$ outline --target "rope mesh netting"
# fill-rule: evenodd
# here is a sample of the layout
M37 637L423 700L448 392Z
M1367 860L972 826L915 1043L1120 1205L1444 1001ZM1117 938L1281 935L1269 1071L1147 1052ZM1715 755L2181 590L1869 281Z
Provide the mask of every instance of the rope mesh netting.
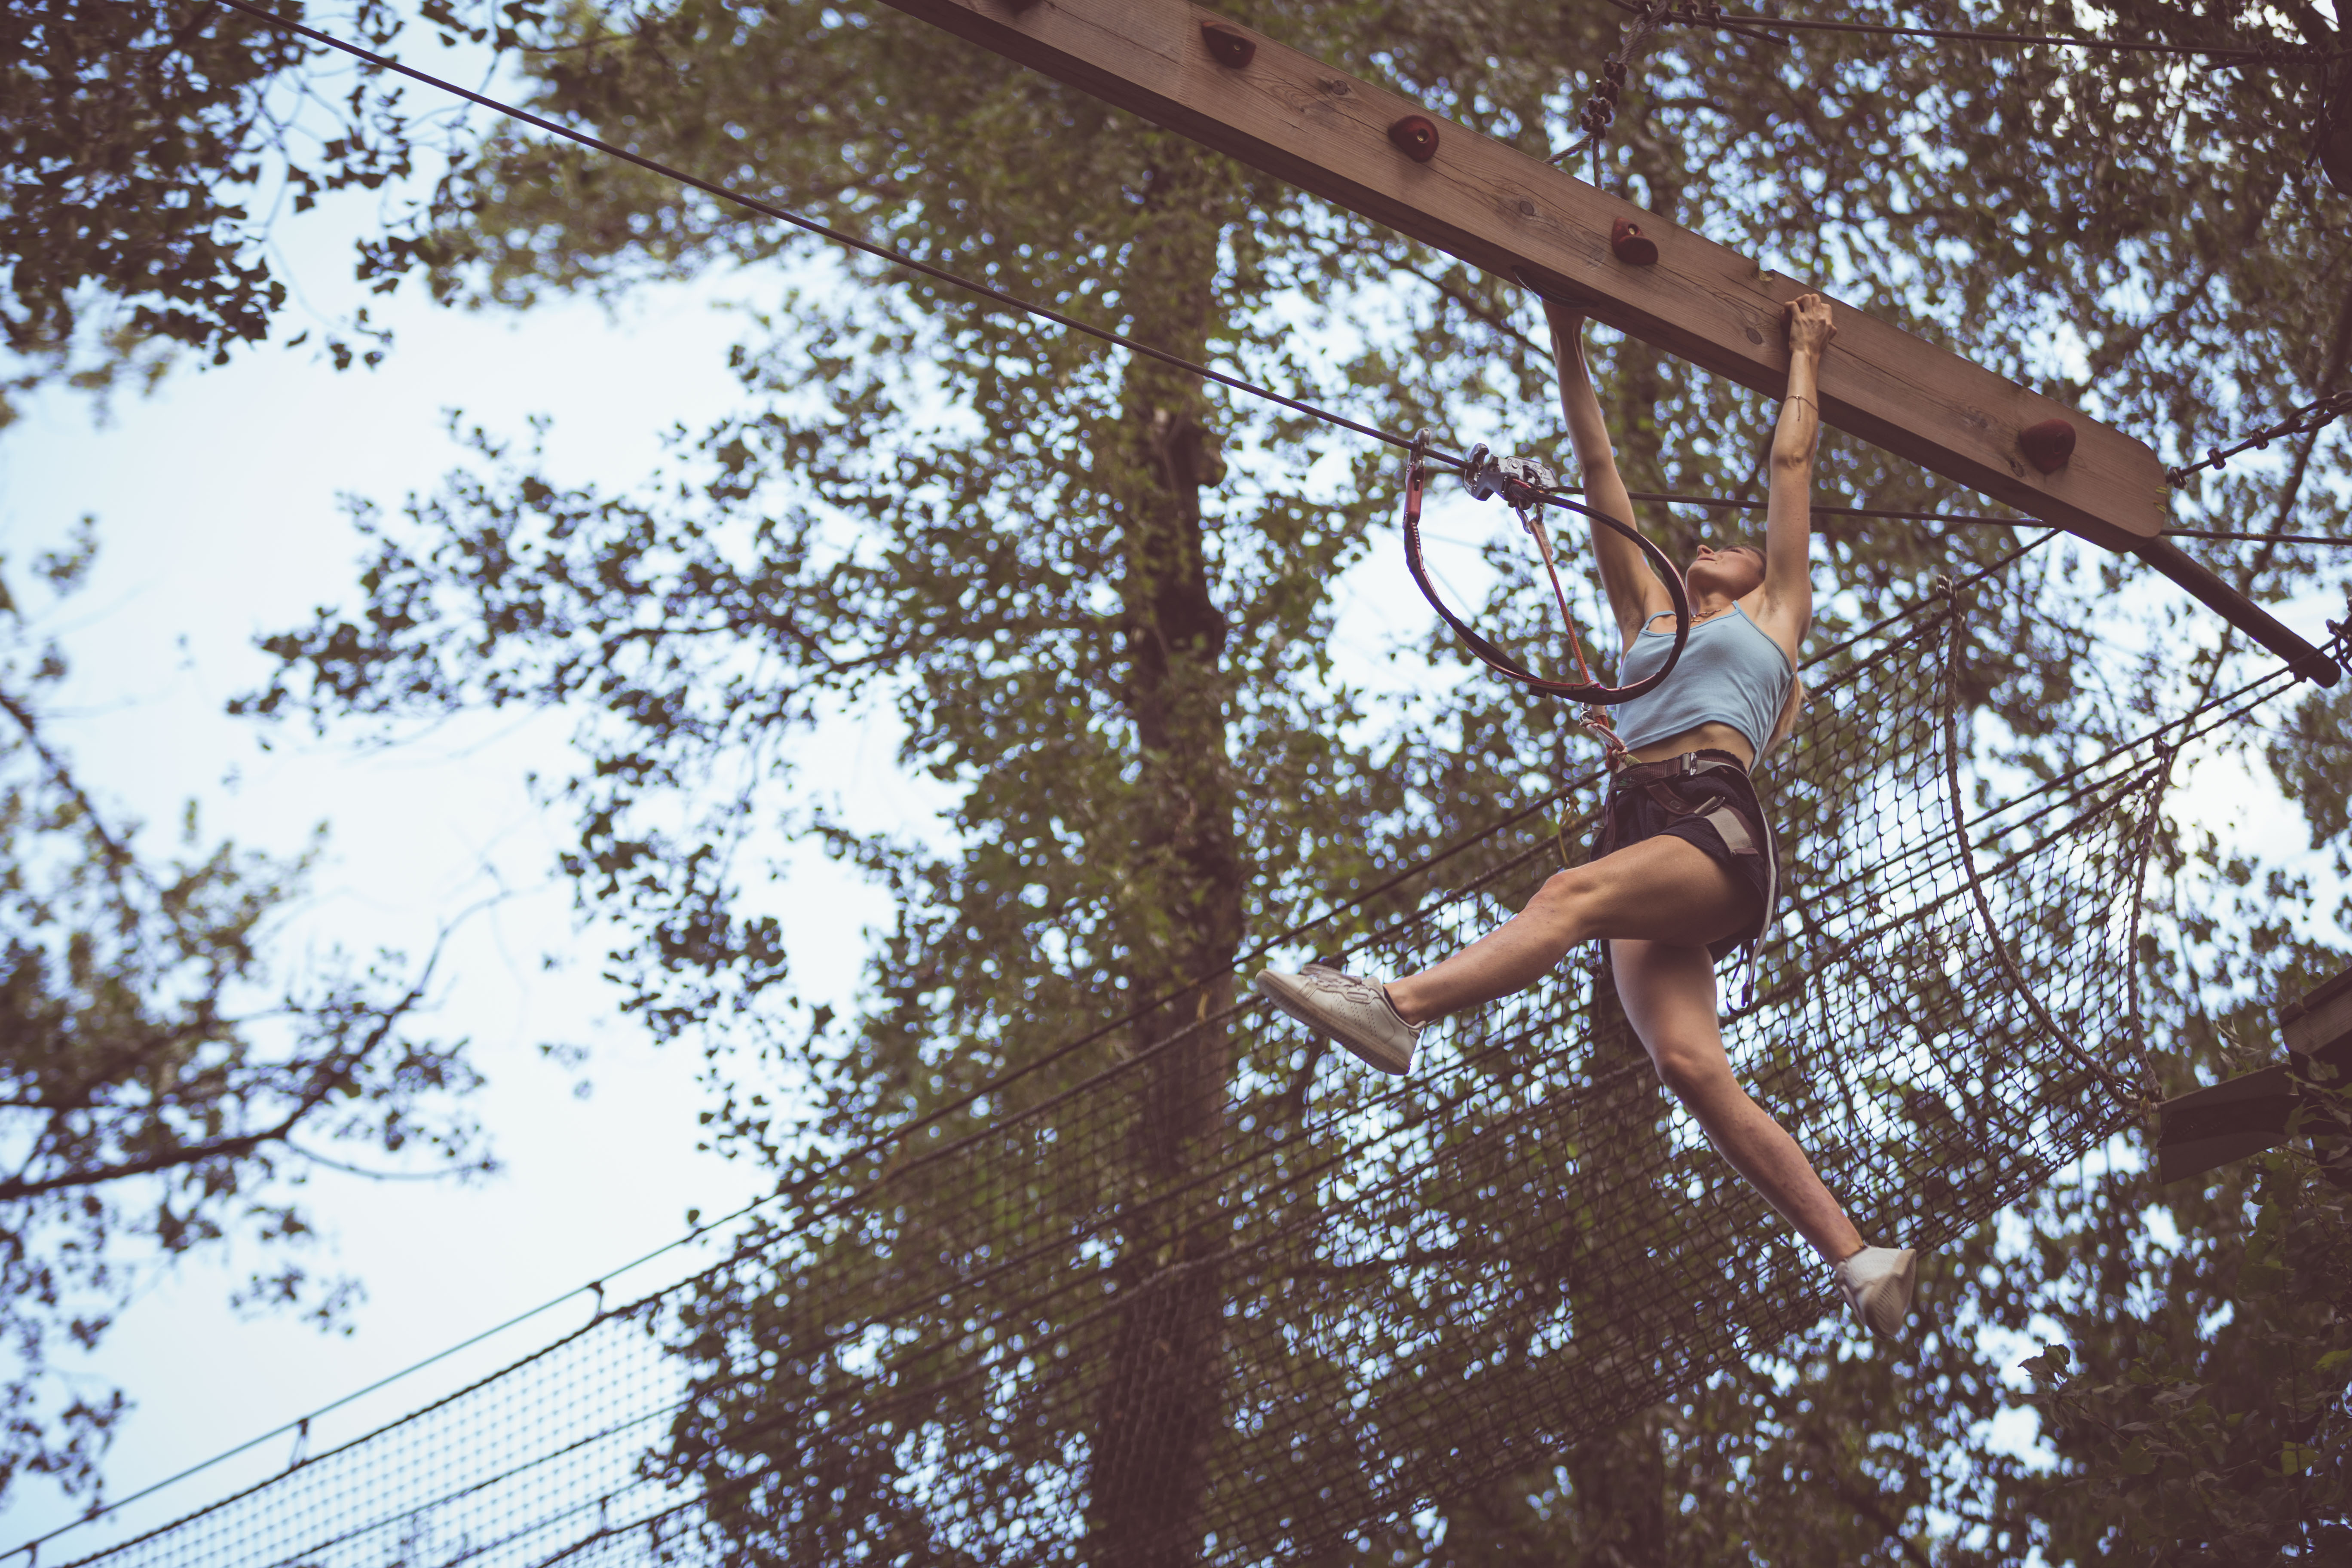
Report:
M1288 1561L1331 1551L1494 1477L1528 1470L1817 1319L1834 1304L1826 1270L1680 1113L1580 957L1530 991L1428 1030L1414 1076L1393 1080L1328 1058L1226 977L1101 1043L1036 1064L776 1213L720 1268L607 1316L467 1391L147 1537L82 1561L119 1565L912 1561L949 1563ZM2157 736L1979 811L1956 837L1943 712L1964 637L1958 599L1937 595L1867 656L1817 676L1800 740L1759 780L1781 832L1785 895L1750 1006L1725 1029L1736 1070L1804 1148L1869 1238L1933 1249L2017 1199L2124 1125L2142 1064L2126 977L2145 826L2171 758ZM1423 966L1491 926L1558 866L1549 827L1482 837L1432 863L1392 922L1352 944L1349 967L1387 976Z

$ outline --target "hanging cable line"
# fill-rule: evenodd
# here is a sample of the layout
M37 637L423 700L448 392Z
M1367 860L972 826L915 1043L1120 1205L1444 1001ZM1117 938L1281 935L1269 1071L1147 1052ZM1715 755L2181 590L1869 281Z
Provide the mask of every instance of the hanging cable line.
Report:
M251 0L215 0L222 5L267 24L293 32L383 70L407 78L837 244L1230 388L1410 453L1415 440L1202 363L963 275L706 179L264 9ZM1896 521L1946 522L1967 526L2035 526L2035 520L1922 510L1814 506L1814 514ZM1765 501L1672 493L1635 492L1633 500L1725 510L1763 510ZM1562 487L1543 491L1544 500L1590 516L1599 515L1577 499L1580 487ZM1424 445L1421 458L1430 464L1459 470L1465 467L1464 457ZM2298 418L2332 407L2321 423L2342 415L2347 394L2299 412ZM2268 539L2264 536L2168 531L2200 539ZM2333 544L2345 542L2313 536L2279 536L2278 542ZM2271 438L2257 435L2231 449L2232 453Z
M1411 439L1203 364L1049 306L1022 298L997 288L637 153L593 134L563 124L269 11L249 0L215 0L222 5L268 25L292 32L374 67L460 98L477 105L849 248L1225 386L1406 451L1412 447ZM1462 458L1431 448L1423 454L1427 461L1458 470Z
M2037 519L1927 510L1831 506L1815 503L1810 510L1814 517L1852 517L1885 521L1935 522L1966 526L2021 528L2043 526ZM2269 542L2352 547L2352 537L2281 532L2252 532L2167 527L2158 537L2178 537L2219 542ZM1638 502L1730 510L1763 510L1769 503L1762 500L1714 497L1675 492L1629 492L1629 499Z
M2046 525L2030 517L2000 517L1983 514L1822 505L1815 502L1809 509L1813 516L1848 516L1880 520L1945 522L1971 525L2037 527ZM1759 499L1714 497L1677 492L1627 492L1633 501L1757 511L1768 510L1769 501ZM1580 487L1567 487L1564 493L1580 493Z
M760 1416L809 1447L805 1466L795 1450L776 1464L783 1494L835 1497L844 1518L857 1510L951 1504L975 1532L1006 1530L1034 1555L1030 1498L1069 1513L1066 1497L1044 1484L1057 1459L986 1468L999 1452L1013 1453L992 1422L1033 1435L1079 1427L1123 1302L1171 1300L1230 1266L1236 1299L1261 1277L1290 1283L1308 1307L1235 1312L1227 1332L1265 1364L1287 1370L1237 1389L1232 1454L1249 1484L1209 1489L1228 1523L1219 1532L1243 1556L1305 1548L1286 1486L1303 1476L1319 1489L1339 1467L1297 1462L1334 1447L1369 1419L1402 1435L1435 1413L1419 1401L1468 1389L1515 1416L1476 1432L1448 1428L1427 1457L1433 1475L1499 1473L1658 1394L1656 1380L1699 1375L1819 1311L1820 1291L1781 1253L1753 1247L1709 1283L1621 1265L1636 1254L1656 1258L1639 1191L1598 1190L1573 1276L1557 1278L1535 1217L1559 1213L1558 1186L1578 1176L1576 1146L1647 1149L1655 1110L1635 1106L1629 1118L1609 1095L1630 1078L1595 1071L1550 1098L1521 1099L1526 1075L1492 1067L1525 1059L1538 1041L1599 1028L1570 991L1497 1016L1485 1035L1460 1047L1490 1069L1450 1075L1443 1091L1410 1098L1392 1085L1320 1107L1311 1123L1300 1100L1296 1137L1235 1116L1231 1157L1213 1168L1105 1198L1099 1184L1056 1184L1064 1170L1123 1169L1120 1152L1134 1142L1122 1098L1181 1040L1253 1013L1255 999L1212 1012L1204 976L1024 1062L845 1151L812 1155L798 1176L729 1219L779 1202L793 1206L760 1247L743 1243L694 1284L750 1263L791 1268L808 1289L769 1291L790 1332L764 1341L772 1354L813 1374L800 1390L698 1383L698 1421L718 1422L709 1405L767 1398ZM2095 836L2143 843L2122 820L2153 768L2144 736L2064 772L1958 830L2000 858L1969 869L1984 925L2021 900L2051 915L2021 931L2006 975L1927 963L1958 929L1937 912L1957 897L1949 831L1918 831L1934 795L1897 787L1833 811L1820 806L1856 777L1906 778L1907 747L1958 745L1944 728L1906 721L1949 687L1959 586L1991 575L2058 535L2051 530L1810 660L1808 668L1904 622L1912 624L1868 658L1838 671L1792 764L1789 789L1813 812L1799 868L1824 889L1861 889L1829 914L1829 934L1801 910L1783 949L1786 979L1765 1001L1786 1015L1756 1024L1760 1084L1817 1131L1832 1127L1831 1097L1769 1042L1783 1037L1839 1040L1861 1085L1891 1085L1844 1148L1857 1192L1923 1194L1922 1231L1953 1235L2121 1125L2107 1112L2084 1110L2072 1098L2084 1086L2032 1059L2032 1029L2008 1019L2005 982L2031 974L2034 1012L2052 1018L2117 1005L2116 968L2132 955L2103 944L2124 860ZM593 1510L593 1542L698 1507L637 1462L641 1449L611 1440L649 1419L593 1411L587 1436L558 1444L548 1436L588 1402L520 1400L500 1443L540 1446L517 1458L425 1420L460 1421L495 1396L502 1373L238 1495L257 1500L242 1515L217 1503L191 1517L257 1554L269 1531L341 1531L337 1541L415 1524L427 1508L478 1510L459 1523L504 1540ZM1415 444L720 186L237 1L220 3L378 67L862 252L1159 362L1409 451ZM1237 959L1244 966L1440 867L1436 894L1349 943L1399 961L1445 938L1445 921L1528 863L1526 852L1491 867L1454 863L1591 780L1590 774L1259 945ZM1230 1178L1218 1250L1112 1290L1099 1237L1157 1204L1172 1212ZM1627 1190L1673 1190L1675 1230L1700 1259L1727 1237L1747 1234L1739 1188L1710 1184L1704 1195L1662 1139L1654 1152L1623 1155ZM667 1300L681 1285L611 1313L558 1342L580 1349L577 1364L557 1365L552 1347L514 1364L622 1382L628 1356L667 1356L648 1303ZM1458 1304L1426 1287L1428 1269L1462 1263L1384 1208L1446 1214L1445 1194L1480 1193L1477 1289L1497 1293ZM1036 1074L1200 991L1203 1002L1181 1027L1071 1082L1042 1086ZM2114 765L2081 793L2105 793L2071 821L2004 855L2018 823L1984 826L2021 802ZM864 1441L902 1417L837 1419L879 1408L917 1412L907 1429L947 1434L910 1471L828 1447ZM885 1205L837 1251L826 1228L893 1185L893 1203L916 1215L935 1242L893 1247L916 1221ZM1342 1206L1296 1201L1343 1157L1359 1201ZM992 1396L953 1414L938 1389L980 1377ZM362 1474L373 1436L404 1428L413 1445ZM656 1360L622 1392L672 1387L678 1363ZM1043 1380L1005 1359L1067 1354L1066 1371ZM1365 1479L1367 1503L1390 1508L1404 1496L1388 1475ZM337 1508L369 1516L346 1526L303 1500L332 1488ZM1886 1005L1891 975L1941 1022ZM661 1511L614 1519L607 1506L657 1492ZM511 1464L479 1483L450 1483L456 1464ZM2213 700L2153 732L2164 734L2254 689ZM158 1551L157 1561L198 1561L191 1540ZM517 1502L510 1484L572 1488ZM834 1491L847 1478L885 1482L871 1495ZM1641 1281L1607 1300L1590 1281ZM269 1547L271 1560L302 1560L309 1546ZM1101 1298L1075 1315L1064 1301L1075 1291ZM1034 1101L999 1102L1007 1089L1028 1084ZM1518 1140L1549 1152L1549 1160L1524 1162ZM889 1334L839 1352L870 1325ZM1237 1110L1263 1113L1272 1099L1247 1099ZM1693 1316L1693 1301L1737 1310ZM1512 1185L1501 1178L1524 1165L1532 1179ZM1937 517L2015 526L2026 520ZM1937 1045L1922 1055L1918 1041L1936 1033Z
M1944 511L1834 506L1815 503L1810 510L1815 518L1845 516L1875 520L1948 523L1956 525L2011 528L2045 526L2037 519ZM2352 537L2281 532L2252 532L2168 527L2159 537L2191 538L2205 541L2294 543L2330 546L2352 546ZM1769 503L1763 500L1715 497L1676 492L1632 492L1628 498L1637 502L1731 510L1764 510Z
M1686 26L1735 31L1752 36L1759 30L1811 31L2020 46L2046 46L2118 53L2137 53L2195 58L2231 66L2326 64L2340 57L2341 52L2272 41L2250 46L2179 44L2144 39L2111 39L2073 35L1927 27L1900 25L1805 19L1727 12L1711 7L1666 11L1661 20ZM1645 8L1624 0L1610 0L1619 9L1641 15Z
M2352 547L2352 536L2336 536L2276 532L2239 532L2183 529L2169 529L2164 531L2166 537L2184 537L2210 541L2242 542L2288 543L2341 547Z
M2231 458L2250 449L2266 447L2272 440L2315 432L2352 414L2352 389L2344 389L2297 408L2280 420L2242 438L2230 446L2210 448L2205 458L2167 469L2167 481L2177 488L2203 468L2221 469Z
M1867 639L1928 607L1928 601L1910 605L1878 621L1857 631L1840 642L1814 655L1801 668L1808 668ZM2053 527L2000 558L1990 565L1960 580L1955 586L1965 587L1996 574L2021 558L2059 536L2063 531Z

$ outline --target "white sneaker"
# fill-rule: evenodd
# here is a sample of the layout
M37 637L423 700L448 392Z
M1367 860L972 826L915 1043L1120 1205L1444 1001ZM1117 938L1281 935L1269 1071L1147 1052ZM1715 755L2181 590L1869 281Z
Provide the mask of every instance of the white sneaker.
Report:
M1844 1298L1859 1318L1872 1331L1888 1338L1898 1337L1909 1310L1914 1290L1917 1255L1915 1250L1868 1247L1834 1266L1833 1276Z
M1386 1073L1402 1076L1410 1072L1421 1030L1402 1021L1378 984L1351 976L1326 964L1309 963L1295 973L1265 969L1255 977L1254 987L1286 1013L1318 1035L1332 1038L1363 1061Z

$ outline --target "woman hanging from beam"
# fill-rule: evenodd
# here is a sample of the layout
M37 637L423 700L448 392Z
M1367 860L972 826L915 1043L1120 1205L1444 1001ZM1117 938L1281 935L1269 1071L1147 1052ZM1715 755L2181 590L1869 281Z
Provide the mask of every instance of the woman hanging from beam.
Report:
M1716 1147L1828 1261L1845 1300L1874 1332L1896 1334L1909 1310L1916 1252L1867 1246L1790 1136L1739 1087L1727 1060L1718 1020L1714 962L1761 935L1769 919L1777 875L1773 845L1748 770L1792 729L1799 705L1798 652L1811 618L1809 493L1819 427L1818 368L1835 331L1828 301L1811 294L1786 307L1790 373L1772 445L1765 546L1700 547L1685 574L1692 626L1684 656L1664 684L1617 710L1621 742L1591 860L1552 876L1517 917L1431 968L1380 984L1325 965L1260 973L1255 987L1290 1016L1384 1072L1408 1073L1422 1029L1433 1021L1533 986L1582 942L1602 941L1624 1011L1666 1086L1698 1120ZM1668 591L1630 539L1597 523L1590 531L1601 580L1622 636L1622 682L1629 684L1663 666L1673 640ZM1566 418L1590 504L1631 525L1635 517L1581 353L1581 317L1548 303Z

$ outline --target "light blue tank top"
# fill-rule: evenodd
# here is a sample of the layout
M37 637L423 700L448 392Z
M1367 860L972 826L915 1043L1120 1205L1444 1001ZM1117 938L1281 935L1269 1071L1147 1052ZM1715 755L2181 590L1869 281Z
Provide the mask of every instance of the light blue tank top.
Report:
M1683 656L1670 677L1656 689L1614 709L1616 732L1628 748L1637 748L1714 721L1731 725L1748 738L1759 762L1795 676L1782 649L1735 605L1730 613L1693 625ZM1643 629L1621 660L1620 684L1630 684L1662 668L1674 643L1670 621L1666 630Z

